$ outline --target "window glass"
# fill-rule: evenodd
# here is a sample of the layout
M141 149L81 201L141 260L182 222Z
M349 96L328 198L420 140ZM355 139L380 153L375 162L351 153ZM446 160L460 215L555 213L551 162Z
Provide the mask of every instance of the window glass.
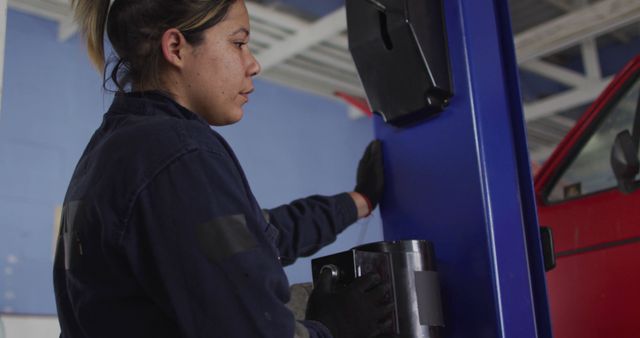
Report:
M607 115L568 167L556 182L547 197L548 202L556 202L616 187L617 182L610 164L610 153L617 134L624 130L632 131L638 98L640 94L640 78L636 78L635 82L615 105L611 107Z

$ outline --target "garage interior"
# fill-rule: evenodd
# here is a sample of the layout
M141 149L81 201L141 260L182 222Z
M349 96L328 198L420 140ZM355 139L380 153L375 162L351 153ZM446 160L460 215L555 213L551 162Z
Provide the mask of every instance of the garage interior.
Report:
M640 2L636 0L508 0L519 74L520 90L526 124L527 142L532 174L536 173L560 142L625 64L640 52ZM263 67L259 79L329 101L332 105L345 107L348 121L366 121L371 117L365 103L366 96L348 48L346 11L343 0L246 0L251 22L251 49ZM4 58L7 11L32 16L55 23L55 30L50 32L61 45L78 39L78 28L73 20L68 0L0 0L0 13L6 13L0 20L0 76L7 71ZM6 326L24 333L29 338L55 330L57 322L46 315L23 322L9 318L4 320ZM375 239L382 236L382 230L370 230L381 222L379 214L375 214L371 224L363 224L350 236L360 245L364 239ZM7 268L16 263L11 256L0 257ZM8 303L16 296L8 291L2 296ZM353 146L359 153L361 144L354 144ZM0 125L3 117L0 111Z

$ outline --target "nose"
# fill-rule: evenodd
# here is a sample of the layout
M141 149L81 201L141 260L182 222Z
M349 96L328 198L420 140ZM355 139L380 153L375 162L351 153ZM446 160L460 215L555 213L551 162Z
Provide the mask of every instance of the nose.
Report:
M255 57L252 52L249 51L249 64L247 68L247 73L248 71L249 76L255 76L259 74L261 70L261 66L257 59Z

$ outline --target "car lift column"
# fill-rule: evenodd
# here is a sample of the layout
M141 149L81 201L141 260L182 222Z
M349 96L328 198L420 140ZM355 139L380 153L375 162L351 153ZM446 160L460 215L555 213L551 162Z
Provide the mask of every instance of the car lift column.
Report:
M520 338L551 337L543 264L525 134L523 113L518 86L517 70L507 0L445 0L444 7L454 95L445 110L435 117L411 126L395 127L376 117L375 126L377 137L384 142L386 178L385 193L381 208L386 240L423 238L434 243L440 275L447 338Z

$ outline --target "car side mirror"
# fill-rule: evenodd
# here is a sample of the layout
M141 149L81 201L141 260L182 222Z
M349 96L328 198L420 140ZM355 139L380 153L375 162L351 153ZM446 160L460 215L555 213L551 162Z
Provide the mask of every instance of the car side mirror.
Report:
M610 160L613 171L618 182L619 189L625 193L632 193L638 186L635 181L636 176L640 170L640 165L638 157L638 146L633 140L631 134L628 130L624 130L617 135L611 152L611 156Z
M553 234L551 227L540 226L540 237L543 253L544 266L546 272L553 270L556 266L556 257L554 245Z

